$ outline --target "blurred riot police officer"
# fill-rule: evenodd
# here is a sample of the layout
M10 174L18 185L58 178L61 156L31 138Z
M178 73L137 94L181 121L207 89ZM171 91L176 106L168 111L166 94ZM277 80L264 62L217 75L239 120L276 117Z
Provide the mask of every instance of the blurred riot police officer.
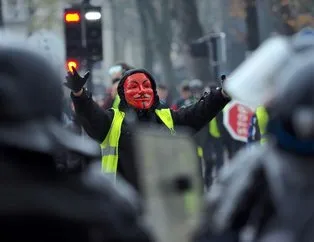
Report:
M313 174L314 164L314 43L300 41L295 39L291 43L295 53L277 76L275 95L268 104L271 111L270 119L268 124L269 142L264 145L256 145L240 152L235 158L230 167L223 170L217 182L208 195L207 206L208 210L204 220L201 235L198 241L217 241L221 242L242 241L241 235L251 236L249 241L268 242L287 241L292 242L305 242L314 241L314 178Z
M117 189L102 176L93 170L87 172L70 176L58 173L55 164L54 155L61 150L69 150L91 157L98 156L98 146L93 144L84 142L62 128L61 120L62 116L62 93L61 80L54 70L44 58L29 51L21 48L0 45L0 170L0 241L41 241L51 242L86 241L122 241L150 241L144 229L139 225L134 197L123 195L129 190L125 187Z

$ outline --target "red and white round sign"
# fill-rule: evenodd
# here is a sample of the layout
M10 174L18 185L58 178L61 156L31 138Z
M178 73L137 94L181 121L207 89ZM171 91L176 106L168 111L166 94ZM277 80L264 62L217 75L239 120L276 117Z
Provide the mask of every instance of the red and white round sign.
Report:
M251 118L253 116L254 112L251 108L237 101L231 101L225 108L223 114L224 112L223 119L224 125L230 134L233 138L240 141L247 142L248 135L248 131Z

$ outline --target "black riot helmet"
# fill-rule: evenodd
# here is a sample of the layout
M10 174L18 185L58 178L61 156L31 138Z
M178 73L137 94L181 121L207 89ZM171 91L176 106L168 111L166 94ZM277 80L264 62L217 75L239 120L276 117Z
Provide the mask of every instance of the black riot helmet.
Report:
M4 46L0 44L0 185L0 241L18 241L22 239L36 242L42 241L53 242L57 241L98 242L120 241L125 242L137 241L142 242L150 242L149 236L138 220L138 207L136 194L118 181L113 185L104 175L98 167L76 174L64 176L51 170L49 163L53 163L53 155L62 148L74 151L90 156L98 156L99 146L81 139L77 136L66 131L61 123L62 107L62 81L51 65L42 57L34 53L19 47Z
M274 135L279 145L286 150L305 155L314 155L314 38L311 42L308 39L296 38L292 40L293 47L295 48L295 55L292 56L288 64L281 72L278 77L278 81L276 87L276 97L272 100L271 105L272 118L268 125L269 132Z
M45 58L29 50L19 47L13 47L5 46L0 44L0 140L0 144L8 146L17 147L44 153L53 153L61 148L64 148L82 153L88 155L93 155L97 153L97 147L83 141L65 130L61 125L62 109L62 96L63 94L60 76Z

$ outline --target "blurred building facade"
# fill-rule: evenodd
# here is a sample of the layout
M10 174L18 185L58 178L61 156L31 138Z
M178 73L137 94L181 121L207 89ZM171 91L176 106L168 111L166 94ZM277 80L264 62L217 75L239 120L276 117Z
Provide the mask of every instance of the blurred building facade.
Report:
M221 31L226 33L228 59L226 68L227 72L231 72L235 68L245 59L247 47L247 28L245 20L246 16L246 0L199 0L198 3L200 19L203 25L204 31L206 33L214 31ZM314 0L266 0L264 1L255 1L257 10L259 38L261 42L274 34L283 34L288 35L292 34L306 26L310 26L314 27Z

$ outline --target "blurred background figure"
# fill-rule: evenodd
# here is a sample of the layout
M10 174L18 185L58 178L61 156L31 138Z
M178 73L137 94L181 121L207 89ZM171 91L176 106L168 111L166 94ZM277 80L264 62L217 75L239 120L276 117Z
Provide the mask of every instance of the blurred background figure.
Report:
M111 85L107 90L107 96L102 103L102 107L105 109L111 108L113 107L117 107L120 101L119 97L117 94L117 88L120 78L113 78L112 81Z
M191 95L194 100L194 102L198 101L200 99L204 92L204 85L202 81L198 79L194 79L189 82L189 86L191 93Z
M62 122L63 95L61 83L61 79L45 58L25 49L4 46L0 44L0 88L1 96L0 105L1 109L0 124L0 222L1 230L0 241L16 241L25 240L37 242L41 241L60 242L73 241L90 242L135 241L150 242L147 231L139 225L138 216L138 205L135 194L120 184L119 189L113 187L111 183L93 169L71 175L60 173L56 166L55 155L63 150L75 152L91 160L98 156L98 145L92 142L83 142L81 138L65 129Z
M81 155L76 152L68 151L69 150L64 150L56 153L55 157L57 164L57 168L59 172L68 173L73 173L80 172L86 169L88 165L92 162L88 160L85 156ZM71 108L71 112L67 123L64 123L64 127L68 130L77 135L85 142L90 142L92 141L85 131L79 118L77 117L73 103L70 103ZM102 155L99 148L98 155L94 158L100 159Z
M159 97L160 103L162 107L167 108L169 107L169 103L168 96L169 93L168 88L165 84L162 83L157 85L157 93Z
M186 106L190 106L193 102L192 94L188 81L183 81L183 82L180 86L179 95L180 95L179 99L175 101L171 108L174 110L177 110L182 107Z
M107 97L104 101L102 106L104 109L113 108L118 108L120 101L120 99L117 93L117 89L120 79L125 72L129 70L134 69L135 68L123 62L119 62L109 68L108 74L109 74L111 82L111 86L108 88L107 93Z
M224 165L224 161L225 147L223 136L225 131L223 124L223 112L219 112L217 116L213 119L210 122L204 129L204 140L203 144L204 156L205 165L204 166L205 172L204 177L206 186L208 189L211 185L213 180L213 176L215 177L219 169ZM209 86L211 87L205 88L207 92L211 92L217 88L217 86Z
M268 123L269 117L269 112L265 106L261 106L257 108L255 113L254 114L251 119L249 130L248 141L248 143L256 142L260 142L262 144L266 142L267 141L266 136L266 128Z
M274 91L270 97L268 92L263 94L268 97L266 105L270 111L269 120L267 124L267 142L262 145L258 143L243 150L236 155L229 168L225 168L219 177L218 184L214 184L211 191L208 195L208 215L205 220L206 224L203 231L206 235L203 241L239 241L245 234L250 241L275 242L284 240L293 242L314 241L314 224L313 220L314 212L312 204L314 200L314 191L312 171L314 167L314 100L313 96L314 90L314 41L307 41L291 38L289 47L291 52L284 64L275 74L276 84L272 87ZM255 77L260 73L254 73Z

